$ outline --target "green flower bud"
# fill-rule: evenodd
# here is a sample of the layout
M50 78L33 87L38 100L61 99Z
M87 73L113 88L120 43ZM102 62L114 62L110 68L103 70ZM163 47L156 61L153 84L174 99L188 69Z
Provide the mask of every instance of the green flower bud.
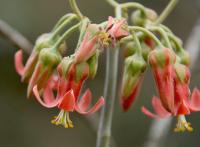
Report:
M149 62L151 66L155 66L164 67L167 65L172 64L174 64L176 60L176 56L174 52L172 50L165 48L163 49L159 49L151 51L149 55Z
M43 35L39 36L35 43L34 51L39 52L42 50L40 49L48 48L52 47L55 42L59 39L59 36L56 36L54 40L50 40L52 34L50 33L44 33L46 34L41 34ZM66 48L66 44L64 41L59 47L57 50L61 53L61 54L65 52Z
M146 24L146 20L147 20L145 15L141 10L137 10L133 12L131 16L131 21L134 25L139 26L144 26Z
M141 43L142 51L142 55L145 61L149 60L148 59L148 56L149 54L152 50L152 48L145 43L143 42Z
M89 77L94 78L97 72L98 66L98 62L99 54L100 54L98 50L97 50L95 54L90 58L89 58L87 62L89 65Z
M51 48L45 48L40 52L39 57L39 61L42 65L52 67L56 67L60 62L62 58L59 52L57 51L51 50Z
M134 55L129 57L125 59L125 63L123 77L122 84L121 95L120 99L123 110L126 111L128 110L132 103L135 99L139 91L141 83L143 78L143 74L146 68L146 63L142 57L136 54Z
M137 48L136 44L134 43L136 42L130 41L128 42L122 43L120 44L120 48L122 48L124 52L124 57L127 57L132 55L136 52Z
M183 64L187 66L189 66L190 62L190 57L188 52L182 49L182 50L176 52L177 54L180 58L180 63Z
M70 56L71 57L67 56L69 57L64 57L58 67L59 68L57 68L60 75L66 75L67 74L70 67L74 61L74 58Z
M134 54L134 55L127 58L126 57L125 64L125 68L126 68L128 72L132 73L132 75L139 73L137 72L141 73L139 72L144 72L146 68L146 63L144 59L142 59L144 58L136 54Z
M182 64L178 63L177 62L174 66L175 71L177 78L175 79L177 79L183 83L188 83L190 79L190 72L188 67Z
M79 64L76 64L75 67L75 72L76 70L75 75L75 79L73 79L77 82L79 82L81 80L86 78L89 74L89 68L88 63L84 62L83 62Z

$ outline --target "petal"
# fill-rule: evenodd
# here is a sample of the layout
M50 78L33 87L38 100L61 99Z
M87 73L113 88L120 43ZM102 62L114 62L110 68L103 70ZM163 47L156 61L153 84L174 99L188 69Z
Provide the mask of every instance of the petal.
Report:
M75 59L76 63L81 63L82 61L86 61L88 59L94 54L96 50L95 45L97 41L98 37L97 39L97 36L95 36L90 39L91 40L86 40L86 42L80 46L75 55Z
M27 92L27 97L29 98L31 96L32 92L34 86L38 84L37 83L39 76L41 72L42 67L41 66L40 64L36 64L38 65L36 66L32 76L31 77L28 85ZM40 91L40 88L39 89Z
M151 118L162 119L160 118L165 118L171 116L171 113L170 113L163 107L161 102L160 99L154 96L152 99L152 105L154 110L156 114L154 114L148 110L143 106L141 109L141 110L143 113Z
M165 118L170 116L172 114L168 112L163 106L159 98L158 98L154 96L152 99L152 105L154 109L154 110L159 117L161 118Z
M59 99L57 99L50 103L47 103L43 102L39 94L38 89L36 84L33 88L33 92L35 96L37 101L43 106L47 108L52 108L58 105L61 100Z
M130 93L128 97L123 96L121 99L120 99L123 111L125 112L128 111L128 110L131 106L132 104L135 100L140 90L141 85L143 80L143 76L141 76L138 81L137 81L135 85L132 89L131 95Z
M143 106L141 109L142 112L146 115L151 118L155 118L158 119L159 118L158 115L154 114L147 109L145 109L147 108Z
M15 60L15 68L18 74L22 76L24 72L24 66L22 61L23 59L23 54L22 50L17 51L15 54L15 58L14 56Z
M192 111L200 111L200 91L196 88L195 87L192 93L191 100L189 102L189 106Z
M73 111L75 106L75 99L74 95L73 90L68 91L63 97L62 100L58 106L58 108L63 109L67 111Z
M85 111L87 110L91 102L92 94L91 96L91 92L89 89L87 90L86 91L78 103L78 105L80 109L80 110Z
M177 114L182 115L190 114L190 110L188 104L185 100L181 100L183 101L181 102L179 108L178 106L178 110Z
M75 109L78 113L83 114L87 114L85 115L95 113L104 103L104 99L105 98L101 97L100 98L94 106L88 111L84 111L78 106L80 105L76 105Z
M107 31L113 26L114 22L114 18L110 16L108 17L108 21L106 29Z
M28 82L30 78L33 73L35 66L37 62L38 57L38 53L32 52L27 61L26 62L24 69L24 73L21 80L24 81Z
M49 103L53 102L55 99L55 98L52 87L50 87L49 85L47 86L46 87L44 90L43 98L44 102L48 104Z

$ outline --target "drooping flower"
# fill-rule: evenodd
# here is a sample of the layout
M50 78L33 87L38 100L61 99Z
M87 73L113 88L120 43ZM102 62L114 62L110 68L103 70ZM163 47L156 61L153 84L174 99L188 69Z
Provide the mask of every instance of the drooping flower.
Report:
M27 93L27 97L30 97L31 94L34 86L37 85L38 89L38 90L42 90L45 86L47 83L47 82L52 75L53 71L55 70L57 66L60 62L61 60L61 56L59 52L54 50L51 49L53 48L45 48L40 52L38 61L34 69L34 71L30 79L28 86Z
M86 30L85 34L81 43L77 50L76 49L75 56L75 61L76 63L80 63L86 61L92 56L94 55L99 48L100 46L98 41L99 41L98 35L100 30L99 29L98 25L94 24L89 24Z
M193 91L191 95L190 94L189 84L190 78L190 73L189 68L185 65L184 65L177 62L173 64L175 65L170 64L170 68L167 66L162 66L164 67L166 71L164 72L160 70L154 69L153 70L157 85L160 98L154 96L152 99L152 105L156 114L154 114L148 110L144 107L142 107L142 112L148 116L152 118L165 118L171 116L177 116L178 120L178 122L175 129L176 132L184 131L186 130L191 131L193 130L191 126L191 124L186 121L185 116L189 114L193 111L200 111L200 93L198 89L196 87ZM153 68L157 65L156 62L158 63L158 59L157 62L154 57L150 57L150 61L151 59L153 60L149 63L152 64L152 68ZM170 63L169 60L168 58L168 63ZM175 61L171 62L172 63Z
M102 96L97 102L92 108L88 110L89 106L90 105L92 96L90 90L86 90L82 97L81 97L79 101L78 96L79 98L81 88L84 82L87 78L89 74L89 68L87 63L80 63L83 65L78 65L73 63L73 61L69 58L64 58L58 67L59 78L58 80L59 82L56 88L57 96L55 97L53 93L53 89L54 87L48 84L44 92L43 99L40 96L36 85L33 89L33 91L39 103L43 105L44 107L51 108L56 107L61 110L58 116L53 119L52 123L57 125L61 124L62 125L66 128L72 128L73 126L72 122L69 117L69 112L71 112L75 111L81 114L91 114L95 112L104 104L104 100ZM50 100L45 100L48 99Z
M22 50L17 51L15 55L15 67L17 72L21 77L22 82L28 82L30 79L34 71L34 69L36 65L38 60L39 54L42 49L51 47L52 45L56 40L52 41L50 39L52 34L50 33L45 33L47 34L42 34L42 35L37 38L39 39L37 39L34 47L31 54L28 59L24 67L23 62L23 54ZM61 44L58 50L61 52L63 52L64 49L65 51L66 46L64 42L63 44Z
M161 101L166 110L172 113L174 113L174 82L173 84L174 75L173 64L175 63L176 59L176 57L174 53L168 49L166 48L158 50L156 50L152 51L149 56L149 62L151 66L154 77L158 91Z
M128 110L135 99L140 89L141 84L143 80L143 75L146 68L146 63L144 60L142 56L135 54L131 56L130 56L125 59L125 63L123 76L121 93L120 102L122 107L124 111L126 111Z

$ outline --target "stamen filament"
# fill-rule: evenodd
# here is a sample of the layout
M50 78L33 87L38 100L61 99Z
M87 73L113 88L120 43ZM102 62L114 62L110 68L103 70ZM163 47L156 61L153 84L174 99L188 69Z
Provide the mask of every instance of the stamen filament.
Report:
M192 132L193 130L192 125L191 127L191 123L187 122L185 116L183 115L179 115L177 119L178 119L178 121L176 125L176 128L173 130L176 132L183 132L187 130L187 131Z

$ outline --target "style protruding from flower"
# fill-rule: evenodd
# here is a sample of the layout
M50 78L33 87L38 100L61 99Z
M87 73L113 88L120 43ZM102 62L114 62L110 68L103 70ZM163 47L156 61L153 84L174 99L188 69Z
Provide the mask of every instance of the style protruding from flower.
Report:
M57 68L59 74L58 79L58 83L57 87L53 87L53 86L49 84L46 88L43 97L43 99L41 98L36 85L33 89L33 91L39 103L43 105L44 107L51 108L56 107L61 110L58 116L53 119L52 123L57 125L61 124L62 125L66 128L72 128L73 126L72 122L69 117L69 113L75 111L81 114L91 114L96 112L104 103L104 98L100 97L96 104L90 109L88 110L92 97L90 90L88 89L84 92L83 96L79 99L80 91L84 82L88 77L89 73L89 67L87 63L75 64L73 63L73 59L69 58L64 58L60 64L59 63L58 70ZM56 97L54 96L53 89L55 89L57 93Z
M175 129L173 130L176 132L191 131L194 129L190 126L192 125L186 121L185 116L189 114L194 111L200 111L200 93L198 89L196 87L193 91L191 95L190 92L189 85L190 77L190 73L189 69L186 65L179 63L179 62L176 58L175 54L169 49L159 49L161 50L156 50L151 52L149 56L149 61L151 65L154 76L158 90L159 96L160 98L154 96L152 99L152 105L156 114L153 113L148 110L144 107L142 107L142 112L148 116L152 118L164 118L172 116L177 116L178 120L178 122Z

